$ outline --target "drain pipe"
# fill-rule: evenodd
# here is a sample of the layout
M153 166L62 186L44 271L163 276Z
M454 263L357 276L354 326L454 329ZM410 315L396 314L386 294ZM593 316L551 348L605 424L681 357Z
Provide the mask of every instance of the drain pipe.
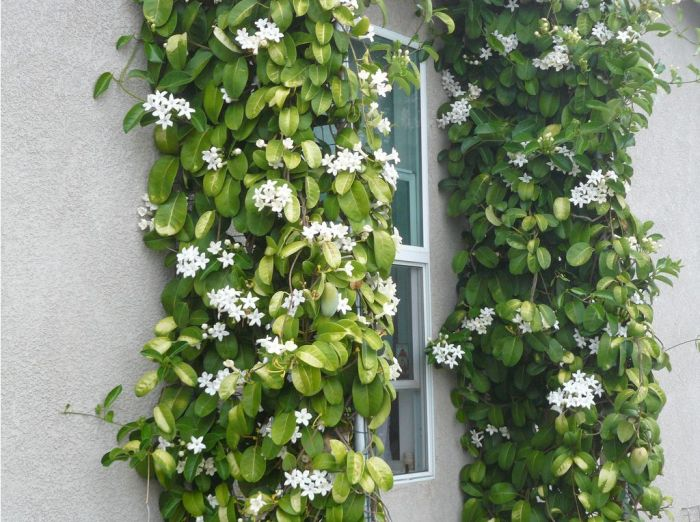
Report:
M354 450L367 458L367 435L368 435L366 419L358 413L355 415L354 428L354 434L353 438L354 442ZM373 514L370 496L365 493L365 499L364 518L365 522L375 522L374 514ZM361 316L361 299L358 292L356 299L356 313Z

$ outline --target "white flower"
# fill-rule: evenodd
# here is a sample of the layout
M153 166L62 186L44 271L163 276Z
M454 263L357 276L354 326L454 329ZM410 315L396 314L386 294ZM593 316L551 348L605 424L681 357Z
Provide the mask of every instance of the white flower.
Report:
M273 338L269 336L262 339L259 339L255 342L270 354L275 355L281 355L286 352L294 352L298 347L294 341L281 342L280 338L276 336Z
M615 181L617 178L617 174L611 170L603 174L602 170L593 171L587 176L587 180L581 183L572 189L570 200L575 206L581 208L591 203L604 203L614 194L614 190L607 185L607 181Z
M560 413L569 408L589 408L595 405L595 397L601 397L603 394L603 389L599 381L594 376L585 374L579 370L573 374L571 379L563 384L563 386L556 390L549 393L548 400L553 410Z
M362 172L363 168L363 161L365 156L360 150L356 151L340 147L336 147L336 154L325 154L322 160L322 165L326 167L327 172L335 177L338 173L342 172L357 173Z
M492 49L489 47L484 47L480 49L480 53L479 57L484 60L486 60L492 56Z
M212 147L208 150L202 151L201 155L203 160L207 163L207 170L217 170L221 169L224 165L223 158L221 155L221 150L216 147Z
M295 414L296 424L301 425L308 426L312 418L312 414L308 412L307 408L302 408L301 410L295 411L294 416Z
M441 77L441 84L443 89L449 96L453 98L457 98L465 94L459 83L450 71L444 70Z
M526 173L524 174L518 178L521 182L526 183L532 182L533 177Z
M206 339L210 337L218 340L223 342L223 337L228 336L229 332L225 330L226 326L225 323L217 322L211 327L207 329L207 331L202 334L203 339Z
M340 297L338 300L337 309L336 307L336 312L342 314L340 315L344 315L352 309L350 305L349 306L349 302L348 298L344 297Z
M382 118L379 122L376 127L379 132L386 136L390 134L391 132L391 123L388 118Z
M446 336L440 335L437 342L432 347L432 353L437 363L445 365L452 369L459 364L458 359L462 358L464 354L463 349L457 345L449 343Z
M143 108L158 118L156 124L161 125L162 129L166 129L174 124L171 119L174 111L178 117L184 117L189 120L196 109L191 108L188 101L182 98L176 98L171 94L166 91L160 91L156 90L156 92L147 96L146 102L142 104Z
M205 269L208 262L209 261L205 253L200 253L199 248L194 245L182 249L177 255L176 274L182 274L184 278L195 277L197 271Z
M282 140L283 147L288 150L293 150L294 146L294 143L292 138L286 138Z
M262 496L262 493L258 493L258 495L249 499L249 504L248 511L253 515L257 517L260 511L266 504Z
M478 317L463 320L462 327L481 335L485 335L487 333L487 329L493 322L493 318L496 312L491 308L486 307L481 309Z
M614 33L608 29L604 22L597 22L593 28L592 27L591 34L603 45L614 38Z
M503 45L504 51L500 54L506 55L514 51L518 46L519 42L516 34L506 35L502 35L499 31L495 31L491 34Z
M450 124L461 124L466 122L469 116L471 109L471 105L467 99L460 99L451 104L449 112L443 114L437 121L439 128L444 128Z
M223 99L223 101L228 104L233 102L233 100L228 94L225 88L221 86L220 91L221 92Z
M390 379L392 381L398 380L402 372L402 368L398 361L396 357L394 357L392 363L389 367Z
M483 440L484 436L483 432L481 432L473 429L469 431L471 436L471 441L477 448L481 448L483 445Z
M375 294L380 295L386 300L382 306L382 312L374 315L378 319L386 316L391 317L395 316L398 310L398 305L400 300L397 296L397 288L391 276L385 279L382 278L378 275L374 276L368 276L368 284L375 292Z
M294 316L299 306L306 301L302 290L293 289L291 293L285 298L282 304L283 308L287 309L289 315Z
M519 7L518 0L508 0L504 7L508 9L512 12L513 12Z
M262 139L257 139L255 143L257 148L262 148L266 147L266 142Z
M223 269L229 267L227 266L232 266L235 264L234 259L234 253L230 252L223 252L221 256L217 258L222 264Z
M352 262L348 261L347 261L345 265L343 266L341 270L343 270L348 277L352 277L353 271L353 267Z
M500 427L499 430L501 436L509 440L511 439L510 433L507 427Z
M374 90L379 97L385 97L387 93L392 90L392 85L388 81L388 77L387 73L379 69L371 75L370 85Z
M290 440L293 444L297 442L302 436L298 426L297 426Z
M254 23L258 29L254 34L250 35L245 28L237 30L235 39L242 49L252 50L253 54L257 55L260 47L267 47L270 41L278 43L284 36L279 30L278 26L273 22L266 18L261 18Z
M158 449L165 450L173 446L173 444L162 437L160 435L158 438Z
M617 34L616 39L623 43L636 43L640 36L637 32L633 30L631 26L629 26L624 30L620 30Z
M570 66L570 58L568 52L568 47L563 43L563 39L556 35L554 38L555 45L552 51L549 52L541 58L536 58L532 60L534 66L542 70L554 69L556 71L560 71L564 68Z
M485 431L491 436L497 433L499 433L499 429L496 427L490 424L489 423L486 427Z
M210 505L213 509L216 509L219 505L218 500L217 500L215 495L211 494L207 495L207 500Z
M532 327L530 323L524 320L519 312L513 317L512 322L518 325L519 332L524 334L532 332Z
M260 186L254 189L253 201L257 210L261 211L267 208L281 216L285 206L293 199L293 193L289 185L283 182L278 183L276 180L269 180Z
M508 152L507 155L509 159L508 163L517 167L522 167L529 162L525 153L521 152L512 153Z
M218 255L222 250L222 242L220 241L211 241L209 246L207 249L208 252L213 255Z
M349 235L350 230L348 226L339 223L327 222L314 222L303 227L302 232L302 236L310 243L318 243L326 241L335 243L342 252L347 253L351 252L356 243Z
M187 443L187 449L191 451L195 454L201 453L207 447L203 442L203 436L197 437L191 436L190 442Z

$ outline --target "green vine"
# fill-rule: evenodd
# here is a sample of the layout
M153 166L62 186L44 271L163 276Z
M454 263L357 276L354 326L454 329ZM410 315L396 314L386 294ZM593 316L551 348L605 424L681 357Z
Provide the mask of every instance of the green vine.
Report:
M428 351L432 362L456 369L462 384L451 394L458 420L469 426L461 444L475 459L462 470L460 481L466 498L462 521L642 520L644 516L659 516L670 502L652 482L661 473L664 461L657 418L666 398L654 373L670 366L668 354L652 329L652 300L680 269L680 263L665 257L654 259L660 236L651 232L652 222L640 222L631 212L625 197L633 174L628 151L638 130L646 127L656 91L669 88L651 47L640 38L648 32L668 33L671 28L658 22L664 3L589 0L491 1L459 0L447 10L457 22L454 34L445 37L441 55L443 85L451 100L440 109L438 124L446 129L451 145L438 156L450 172L440 187L450 193L448 212L463 222L465 247L452 259L459 278L457 307Z
M397 300L390 272L399 239L391 221L391 204L396 186L398 154L382 150L382 138L391 130L376 102L396 85L408 91L419 86L418 68L400 44L372 44L373 29L357 0L254 0L202 2L143 0L144 23L139 34L120 37L116 48L134 46L121 74L103 73L95 84L94 97L101 96L113 82L131 97L140 98L128 83L144 79L155 92L133 106L123 120L124 131L155 123L154 142L160 154L149 173L147 194L139 211L146 247L165 253L165 264L177 272L161 294L165 315L140 353L156 365L137 381L136 396L158 393L152 416L119 425L118 446L104 456L103 465L125 460L147 479L154 475L162 486L159 504L163 520L227 521L273 519L279 521L360 521L366 516L382 521L387 517L378 493L392 488L392 471L381 458L383 443L373 432L387 420L396 393L392 383L400 369L384 336L392 333ZM93 415L115 425L112 405L121 391L117 386ZM146 69L130 68L140 49L145 55ZM357 433L358 418L366 423Z

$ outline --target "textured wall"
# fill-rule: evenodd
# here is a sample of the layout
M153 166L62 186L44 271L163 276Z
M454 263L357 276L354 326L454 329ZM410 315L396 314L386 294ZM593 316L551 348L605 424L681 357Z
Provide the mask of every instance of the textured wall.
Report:
M143 248L135 211L154 155L148 131L137 130L125 136L119 126L131 100L113 90L97 103L90 98L93 81L101 70L117 71L127 57L114 51L113 41L137 27L139 14L131 1L62 0L54 4L36 0L6 0L2 6L2 158L3 162L2 249L3 258L2 399L2 518L9 522L132 521L147 520L145 483L124 465L104 470L98 460L113 442L113 429L89 418L59 415L66 403L88 411L107 390L122 381L129 390L147 365L137 353L160 314L159 294L167 277L158 256ZM697 206L700 195L694 170L699 161L699 88L689 87L660 99L650 130L642 135L636 153L638 170L633 199L639 214L654 221L667 238L664 250L684 258L686 267L678 286L665 292L657 307L657 329L669 345L700 333L696 299L700 292L700 247ZM434 372L436 476L433 480L397 486L386 498L395 522L458 520L461 502L456 476L465 459L457 441L463 429L455 424L449 399L450 377L443 372ZM700 503L699 455L697 406L700 394L696 376L700 358L689 346L673 350L674 373L662 376L670 398L663 420L668 462L664 489L676 497L678 508ZM442 138L430 117L430 208L433 327L435 332L453 305L454 294L449 255L458 245L457 229L440 210L445 200L434 187L442 174L434 159ZM412 33L412 10L396 0L389 3L394 31ZM126 419L148 412L147 404L127 392L118 404L118 418ZM442 97L437 76L429 69L428 114L433 115ZM682 46L669 38L659 45L671 63L683 63ZM152 520L158 519L155 495L151 495Z
M667 347L700 336L700 197L699 170L700 162L700 84L674 88L670 95L659 95L648 129L640 134L633 154L636 171L630 198L633 209L640 219L654 221L656 231L664 235L661 254L683 259L684 268L673 288L663 287L661 296L655 304L655 330ZM666 460L664 475L657 481L663 492L674 497L673 511L678 522L689 520L681 513L681 508L700 505L700 418L698 410L700 403L700 354L690 343L670 351L673 372L660 374L660 381L666 392L668 401L661 415L662 438ZM649 39L664 63L681 66L695 60L693 45L674 38ZM688 2L683 5L694 14L687 20L690 26L700 27L700 9Z

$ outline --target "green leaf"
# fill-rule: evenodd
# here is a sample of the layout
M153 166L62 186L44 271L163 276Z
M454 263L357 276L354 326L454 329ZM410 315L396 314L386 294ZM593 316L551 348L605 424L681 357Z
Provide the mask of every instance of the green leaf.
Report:
M610 493L617 483L617 479L618 473L616 464L613 462L606 462L601 469L599 473L597 484L602 493Z
M284 445L291 439L296 427L296 418L293 412L284 412L276 415L273 421L271 429L271 437L274 443L278 445Z
M243 0L237 3L236 4L229 13L228 18L228 24L231 29L236 28L242 24L252 13L256 6L257 0Z
M499 483L495 483L489 490L489 497L490 501L497 505L506 504L512 502L518 495L512 484L503 482Z
M216 213L213 211L207 211L200 216L195 227L195 238L200 239L205 236L211 229L216 219Z
M178 233L184 225L187 217L187 198L183 192L177 192L165 203L159 207L155 214L154 223L156 232L162 236L172 236Z
M366 466L370 475L379 489L383 491L389 491L393 486L393 474L391 469L387 463L379 457L373 456L366 461Z
M380 271L386 272L390 270L395 258L396 252L396 245L391 235L387 232L383 230L374 230L372 234L373 238L373 245L376 264Z
M191 491L184 491L182 494L182 503L188 513L195 517L203 515L206 510L204 502L204 497L202 492L198 490Z
M151 202L159 205L166 202L170 196L175 178L176 178L179 168L179 160L176 156L162 155L155 163L151 169L148 180L148 194Z
M360 480L363 474L365 466L365 458L361 453L353 451L348 451L346 458L346 474L350 484L357 484Z
M247 119L251 120L257 117L263 110L266 104L265 96L269 90L266 88L260 88L252 93L247 99L245 109L245 114Z
M306 140L301 143L302 150L306 161L310 168L317 168L321 166L321 162L322 156L321 151L317 144L313 141L309 140Z
M93 91L93 98L95 99L99 97L102 93L106 91L110 84L113 77L112 72L103 72L98 78L95 84Z
M123 122L123 129L125 133L127 133L140 123L140 122L144 115L145 117L146 111L140 102L132 106L125 116Z
M143 14L147 21L153 24L157 27L164 25L170 17L173 7L173 0L144 0L143 5Z
M447 29L447 33L450 34L454 32L455 28L455 22L446 12L433 12L433 16L437 18L442 21L445 25Z
M566 253L566 261L572 266L576 267L585 264L591 257L593 253L593 249L587 242L579 242L571 246Z
M520 500L515 503L511 511L511 522L530 522L530 518L531 510L529 503L523 500Z
M297 130L299 123L299 113L297 107L287 107L280 111L279 118L279 125L280 129L285 136L292 136Z
M226 64L223 70L223 82L227 95L233 99L239 99L245 88L248 80L248 65L244 57L239 57L232 63Z
M350 220L357 221L361 221L369 214L370 204L366 190L361 182L355 181L349 191L339 196L338 200L341 209Z
M294 386L302 395L307 396L314 395L320 391L322 387L321 373L319 369L310 366L304 363L298 363L292 370L292 381Z
M246 482L253 483L258 482L264 475L266 468L266 463L260 449L256 446L251 446L244 451L241 457L240 463L241 473L243 478Z

